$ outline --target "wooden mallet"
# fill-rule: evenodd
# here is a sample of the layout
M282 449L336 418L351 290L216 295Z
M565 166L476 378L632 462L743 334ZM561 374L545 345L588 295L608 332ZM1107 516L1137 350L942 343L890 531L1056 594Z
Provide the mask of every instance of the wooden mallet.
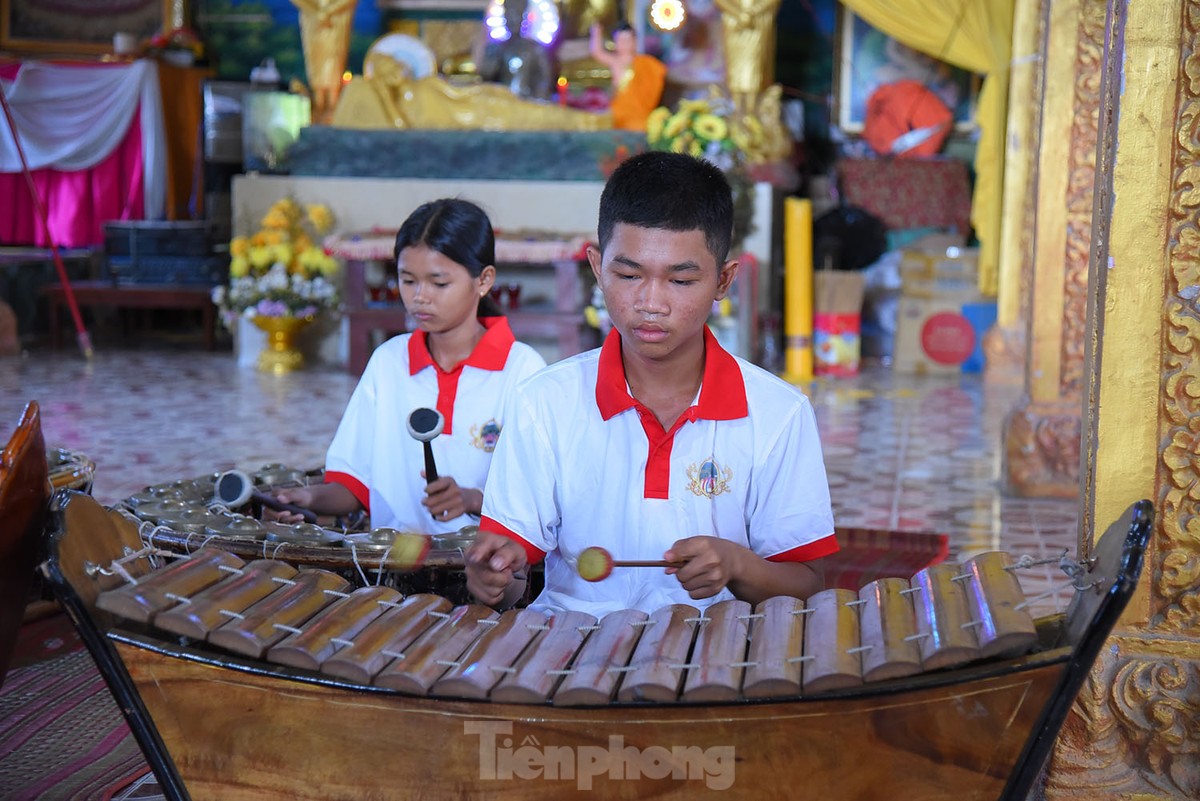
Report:
M687 562L681 561L653 560L614 560L611 555L606 549L597 546L593 546L583 550L580 554L576 564L577 573L586 581L597 582L609 577L614 567L681 567Z
M444 426L444 418L441 413L433 409L422 407L412 411L409 416L407 422L408 431L413 438L423 443L424 449L425 473L427 484L437 480L438 476L431 445L432 440L442 433Z
M215 482L215 499L231 508L237 508L252 500L276 511L288 512L301 515L305 522L316 523L317 515L309 509L280 501L272 496L256 490L252 479L244 471L230 470L220 475Z

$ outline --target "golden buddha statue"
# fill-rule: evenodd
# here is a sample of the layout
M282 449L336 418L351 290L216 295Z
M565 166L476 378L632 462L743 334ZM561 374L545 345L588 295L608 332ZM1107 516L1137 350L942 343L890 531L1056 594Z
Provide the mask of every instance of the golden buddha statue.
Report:
M727 87L740 113L753 113L757 105L759 93L773 81L773 68L775 53L775 20L780 0L714 0L720 10L726 66Z
M363 72L371 77L357 76L344 88L330 124L339 127L401 129L452 129L506 131L556 130L592 131L612 128L612 115L577 110L551 103L520 98L507 88L496 84L480 83L462 86L453 85L437 74L415 79L405 65L383 54L368 54Z
M336 104L341 90L349 45L352 19L357 0L290 0L299 11L302 43L306 72L312 104L312 116L315 123L326 123Z

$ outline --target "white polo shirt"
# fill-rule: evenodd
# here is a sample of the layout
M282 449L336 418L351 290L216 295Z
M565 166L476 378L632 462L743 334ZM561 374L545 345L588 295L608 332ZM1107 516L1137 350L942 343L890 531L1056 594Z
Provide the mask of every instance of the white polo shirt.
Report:
M545 556L546 588L533 605L542 611L577 610L599 616L628 607L651 611L673 602L702 607L733 597L728 589L709 599L693 601L675 578L660 568L616 568L608 579L592 584L579 578L574 564L582 549L603 546L617 559L660 559L675 541L700 534L727 538L772 561L807 561L838 551L823 460L812 405L798 390L768 372L725 352L706 328L705 369L697 399L670 431L664 431L651 411L630 396L623 367L620 336L613 330L601 348L557 363L521 385L510 399L505 435L497 448L484 496L482 528L508 536L523 546L533 563Z
M482 489L504 421L502 404L515 385L546 365L541 356L529 346L515 341L507 320L502 317L478 318L487 329L468 359L451 372L444 372L431 357L423 330L391 338L374 351L345 411L327 453L325 481L344 484L370 512L372 526L431 533L455 531L474 520L468 515L436 522L421 503L425 496L423 445L407 432L407 418L416 407L436 408L444 417L444 431L431 442L438 474L453 477L460 487Z

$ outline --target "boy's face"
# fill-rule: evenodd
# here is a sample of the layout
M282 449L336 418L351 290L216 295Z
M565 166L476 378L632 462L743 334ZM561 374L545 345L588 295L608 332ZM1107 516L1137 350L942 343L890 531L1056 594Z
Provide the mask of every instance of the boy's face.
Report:
M736 260L718 266L701 230L679 231L647 228L617 223L603 254L593 247L588 248L589 261L603 294L609 316L622 337L624 350L654 360L666 359L681 346L698 342L715 300L725 298L737 270Z

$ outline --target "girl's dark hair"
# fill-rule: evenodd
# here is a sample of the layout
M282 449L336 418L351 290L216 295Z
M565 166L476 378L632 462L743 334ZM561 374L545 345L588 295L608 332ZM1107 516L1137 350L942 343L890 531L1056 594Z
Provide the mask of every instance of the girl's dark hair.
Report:
M495 240L493 228L486 213L474 203L456 198L443 198L422 204L404 221L397 234L394 247L394 258L398 260L400 253L406 248L422 245L463 266L474 277L479 277L485 267L495 265ZM503 312L490 295L485 295L479 300L478 317L503 316Z
M731 187L723 172L711 163L685 155L659 151L650 151L628 158L612 173L601 195L598 219L598 239L601 252L606 248L616 224L621 223L638 227L676 231L699 230L704 234L707 247L720 266L727 258L731 245L733 221L733 207Z

